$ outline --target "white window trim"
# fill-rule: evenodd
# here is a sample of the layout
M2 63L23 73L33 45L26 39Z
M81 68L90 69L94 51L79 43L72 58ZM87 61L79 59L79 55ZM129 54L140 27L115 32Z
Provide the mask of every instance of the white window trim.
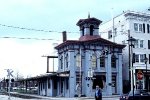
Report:
M135 53L135 55L138 55L139 62L136 62L136 59L135 62L135 63L142 64L144 64L144 62L141 62L140 55L144 55L144 53Z
M137 46L136 44L135 48L144 48L144 40L139 40L138 38L137 42ZM143 45L142 43L143 47L141 47L141 43L140 45L141 41L143 41Z
M140 23L134 23L134 30L135 32L142 33L143 32L143 24ZM135 30L135 24L137 24L137 30ZM142 27L140 28L140 24ZM141 30L140 30L141 29Z

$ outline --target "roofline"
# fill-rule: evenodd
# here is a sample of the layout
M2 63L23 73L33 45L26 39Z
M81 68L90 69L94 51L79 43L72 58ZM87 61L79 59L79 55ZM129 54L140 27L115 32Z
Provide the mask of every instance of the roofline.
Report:
M127 11L123 11L123 12L113 17L114 19L122 15L124 15L128 13L132 13L141 14L142 16L142 14L147 15L149 15L150 17L150 14L146 13L139 12L128 10ZM111 21L113 19L111 19L107 21L101 24L101 25L106 24L106 23Z
M79 43L78 44L86 43L94 41L96 41L100 40L109 45L110 45L123 48L127 45L119 44L115 43L106 39L100 37L100 38L89 40L82 41L76 40L68 40L62 43L55 47L55 49L57 49L64 46L65 45L69 44L70 43L77 43L75 44Z

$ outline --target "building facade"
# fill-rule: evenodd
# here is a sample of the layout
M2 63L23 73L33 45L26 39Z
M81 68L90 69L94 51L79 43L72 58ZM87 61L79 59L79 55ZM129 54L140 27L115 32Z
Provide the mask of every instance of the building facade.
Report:
M77 22L77 26L79 26L80 30L80 35L79 40L68 40L64 39L64 42L55 47L56 50L57 48L58 54L58 68L57 75L58 73L57 91L63 96L67 97L82 96L93 97L95 92L95 88L97 84L98 85L102 88L102 91L103 95L122 94L122 50L125 46L126 45L121 45L107 40L100 37L99 32L99 25L103 22L95 18L91 18L89 17L86 19L81 19Z
M132 79L132 75L130 74L133 70L133 76L134 80L133 82L136 89L138 89L140 81L142 89L146 89L150 90L150 82L149 78L150 70L150 14L147 12L143 13L141 12L127 11L115 17L111 20L107 22L102 24L100 27L100 36L113 42L127 45L126 48L123 49L123 76L124 80ZM134 43L134 47L132 47L132 53L131 55L129 44L127 40L131 39L129 38L132 37L136 39ZM140 70L143 74L144 76L141 81L137 79L137 74ZM132 55L132 61L128 60L131 58ZM131 84L132 84L132 80L131 80ZM130 64L131 63L133 64ZM132 89L132 86L131 87Z

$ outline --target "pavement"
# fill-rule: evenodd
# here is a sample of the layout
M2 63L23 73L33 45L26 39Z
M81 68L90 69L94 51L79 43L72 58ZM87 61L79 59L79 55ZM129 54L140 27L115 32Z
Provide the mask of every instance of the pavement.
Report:
M30 94L25 94L14 92L12 92L11 95L14 94L18 96L13 97L15 96L10 96L10 98L11 99L7 99L9 98L9 96L7 95L0 94L0 100L91 100L95 100L93 96L93 98L91 97L76 97L72 98L60 97L52 97L42 96ZM115 95L111 96L103 96L103 100L119 100L119 96L118 95ZM27 97L31 97L32 98L27 98Z

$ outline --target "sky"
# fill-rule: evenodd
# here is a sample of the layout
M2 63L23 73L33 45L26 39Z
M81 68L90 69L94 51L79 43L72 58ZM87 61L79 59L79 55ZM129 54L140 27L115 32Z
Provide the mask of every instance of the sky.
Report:
M129 10L134 11L138 11L143 12L150 7L150 0L0 0L0 78L7 77L7 73L5 69L11 69L15 72L11 73L16 77L16 72L25 77L24 78L38 75L46 73L46 58L42 55L55 55L58 53L53 49L56 44L62 43L62 31L67 31L67 39L71 40L72 39L79 39L79 27L75 25L79 19L87 18L89 13L91 17L97 18L104 22L109 21L112 17L112 12L114 17L115 16L125 11ZM50 63L50 70L52 70L52 63ZM57 70L57 64L55 64L55 70Z

